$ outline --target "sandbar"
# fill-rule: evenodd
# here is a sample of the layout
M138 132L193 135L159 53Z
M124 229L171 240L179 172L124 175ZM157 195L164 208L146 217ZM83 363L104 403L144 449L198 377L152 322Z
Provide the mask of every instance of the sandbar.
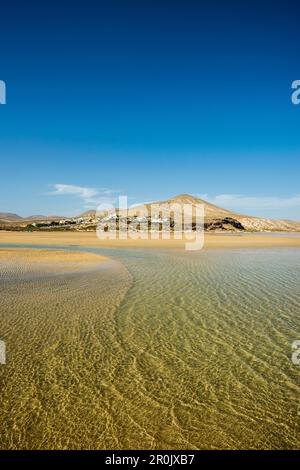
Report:
M50 232L10 232L0 231L0 244L41 245L47 245L52 246L57 245L70 246L120 248L172 248L176 249L180 248L184 249L187 240L183 238L179 240L175 239L164 240L160 239L156 240L150 239L145 240L141 239L135 240L129 239L125 240L113 239L100 240L97 236L95 232L63 232L58 233ZM233 234L219 234L205 233L204 249L265 248L296 247L300 247L300 236L290 236L286 233L273 235L264 233L262 234L250 234L245 235ZM99 255L73 253L71 254L65 254L65 260L75 257L88 260L92 261L94 255L99 262ZM55 255L51 252L52 260Z

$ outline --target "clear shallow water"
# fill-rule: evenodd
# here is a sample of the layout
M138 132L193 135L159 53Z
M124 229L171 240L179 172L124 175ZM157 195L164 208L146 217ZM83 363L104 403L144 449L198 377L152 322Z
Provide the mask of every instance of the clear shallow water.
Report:
M1 392L1 448L138 448L175 449L300 448L300 367L291 363L291 342L300 337L300 249L212 251L200 252L86 249L111 256L125 267L115 265L100 273L66 276L64 280L32 280L26 285L1 283L1 306L0 335L12 349L9 364L0 368Z

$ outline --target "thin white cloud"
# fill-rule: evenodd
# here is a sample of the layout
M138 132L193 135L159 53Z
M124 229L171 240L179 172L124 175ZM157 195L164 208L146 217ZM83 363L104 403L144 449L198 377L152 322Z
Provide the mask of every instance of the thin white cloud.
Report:
M98 206L113 205L117 199L117 195L120 191L107 188L102 188L98 189L90 187L84 187L75 185L63 184L53 184L49 186L53 189L49 194L55 196L69 196L81 200L84 209L97 209Z
M55 195L70 195L85 199L94 197L98 194L97 190L93 188L77 186L73 185L61 184L54 184L50 186L54 189L50 194Z
M267 210L290 209L300 208L300 195L296 195L289 197L281 197L271 196L267 197L251 196L245 196L238 194L222 194L210 197L208 194L197 195L203 199L204 199L213 204L229 209L240 210L240 209L252 211L259 210Z

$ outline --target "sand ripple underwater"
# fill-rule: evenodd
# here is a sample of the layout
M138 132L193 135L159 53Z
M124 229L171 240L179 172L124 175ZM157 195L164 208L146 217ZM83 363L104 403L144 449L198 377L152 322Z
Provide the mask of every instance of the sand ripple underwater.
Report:
M8 364L0 366L0 449L300 449L300 367L291 362L291 343L300 337L300 249L214 250L196 253L167 250L148 250L88 249L89 253L96 253L109 257L98 263L83 263L84 268L80 268L80 261L53 263L46 260L40 263L26 261L24 255L0 258L0 338L6 342Z

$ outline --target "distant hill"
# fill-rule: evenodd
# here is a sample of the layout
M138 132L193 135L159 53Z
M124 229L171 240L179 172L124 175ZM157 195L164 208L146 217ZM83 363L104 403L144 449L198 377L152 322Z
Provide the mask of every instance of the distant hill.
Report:
M18 215L13 213L0 212L0 218L2 221L6 221L8 222L20 220L23 218Z
M182 207L185 204L193 204L191 205L201 204L204 206L205 218L205 222L208 223L215 221L217 219L222 219L229 218L234 219L241 223L247 231L300 231L300 222L284 220L279 220L267 219L244 215L217 206L197 197L187 194L181 194L179 195L164 201L157 201L152 203L142 204L129 209L128 212L130 216L138 215L142 216L147 214L151 206L155 211L155 206L165 207L167 208L169 204L177 204Z
M13 213L0 212L0 221L3 223L17 223L29 221L56 220L62 219L67 217L62 216L52 215L47 216L43 215L33 215L25 217L22 217L17 214Z
M177 196L164 201L159 201L136 206L133 208L129 209L129 215L134 215L138 214L143 215L150 209L150 205L155 210L156 205L167 209L170 204L176 204L182 207L186 204L190 204L194 206L201 203L204 207L205 215L206 220L228 217L236 218L240 215L233 212L219 207L197 197L187 194L181 194Z
M150 205L154 210L154 214L152 211L152 216L155 215L155 208L164 208L167 210L170 204L178 204L180 211L183 204L190 204L193 206L200 204L204 205L205 217L205 223L217 227L220 220L231 219L238 222L248 231L300 231L300 222L285 220L277 220L260 218L241 214L217 206L197 197L187 194L181 194L164 201L155 201L152 203L141 204L128 209L128 216L146 216L150 215ZM21 217L17 214L4 212L0 214L0 223L14 225L22 224L26 225L26 222L65 219L69 217L55 216L34 215L26 217ZM76 217L89 218L94 218L96 214L96 210L89 210L82 213ZM123 210L118 211L120 215L124 214Z
M86 211L82 213L78 216L76 217L89 217L94 218L96 214L96 210L89 210L87 211Z

